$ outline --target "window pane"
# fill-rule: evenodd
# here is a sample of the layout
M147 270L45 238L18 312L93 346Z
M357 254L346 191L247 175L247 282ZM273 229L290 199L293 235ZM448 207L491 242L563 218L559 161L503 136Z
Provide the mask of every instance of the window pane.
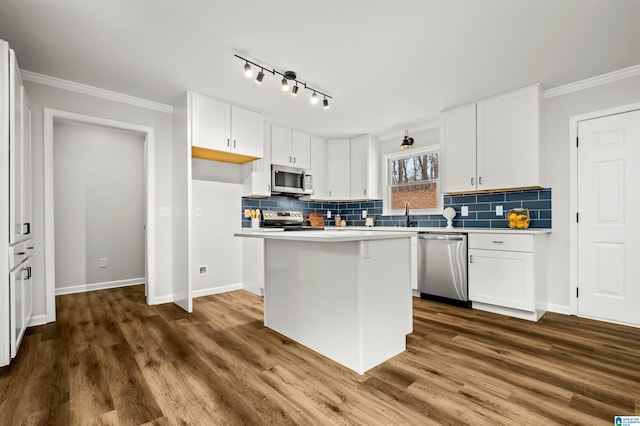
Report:
M438 153L431 153L422 155L398 159L394 160L390 160L390 168L391 172L390 181L390 185L398 185L410 183L431 181L439 178L438 157Z
M428 183L420 183L408 184L391 187L391 210L397 210L404 209L406 202L409 202L412 209L426 209L437 208L438 195L437 184L436 182L430 182Z

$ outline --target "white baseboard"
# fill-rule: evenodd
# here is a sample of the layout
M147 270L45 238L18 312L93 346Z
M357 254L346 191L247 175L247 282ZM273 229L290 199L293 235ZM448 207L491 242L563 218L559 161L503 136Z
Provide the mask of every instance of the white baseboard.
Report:
M164 296L160 296L153 298L150 299L149 302L150 305L155 305L169 303L173 302L174 300L172 295L166 295Z
M242 289L243 287L242 283L238 283L236 284L232 284L218 287L214 287L205 289L197 290L192 291L192 296L193 298L206 296L221 293Z
M70 294L84 292L107 289L121 287L143 284L147 281L144 277L142 278L137 278L122 280L106 282L86 284L73 286L55 288L55 292L56 296L59 295Z
M47 323L47 319L46 315L40 315L36 316L32 316L28 324L28 327L43 325Z
M570 307L568 306L553 304L547 304L547 310L550 312L567 315L571 315Z

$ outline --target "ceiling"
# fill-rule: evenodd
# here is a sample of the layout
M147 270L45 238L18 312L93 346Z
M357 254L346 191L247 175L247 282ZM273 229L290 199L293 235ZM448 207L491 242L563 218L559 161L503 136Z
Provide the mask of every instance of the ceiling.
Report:
M23 69L168 104L176 104L187 89L202 93L265 113L266 120L327 137L351 136L364 133L387 134L420 127L436 119L440 110L537 82L546 89L640 64L640 0L198 0L0 0L0 37L11 44ZM309 91L295 98L280 91L280 78L267 74L261 87L243 75L242 62L232 55L236 53L277 69L297 71L299 79L333 96L329 111L309 104Z

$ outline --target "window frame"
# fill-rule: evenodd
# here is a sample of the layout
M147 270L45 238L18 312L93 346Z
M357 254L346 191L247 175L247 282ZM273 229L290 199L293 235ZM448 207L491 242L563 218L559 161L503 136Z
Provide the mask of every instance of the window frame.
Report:
M420 209L410 208L412 215L434 215L443 213L444 195L441 190L441 177L442 173L441 152L439 143L422 148L391 153L383 156L384 166L384 181L383 204L383 215L400 215L404 214L404 208L394 210L390 209L391 201L390 169L389 165L390 161L406 158L419 156L434 153L438 153L439 176L437 180L437 207L428 209Z

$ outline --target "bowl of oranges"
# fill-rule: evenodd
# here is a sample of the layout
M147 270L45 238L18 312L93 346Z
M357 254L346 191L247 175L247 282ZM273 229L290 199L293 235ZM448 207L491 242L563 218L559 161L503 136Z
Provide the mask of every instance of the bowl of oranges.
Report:
M508 211L506 217L508 221L509 227L512 229L525 229L529 227L530 219L530 214L528 208L513 208Z

